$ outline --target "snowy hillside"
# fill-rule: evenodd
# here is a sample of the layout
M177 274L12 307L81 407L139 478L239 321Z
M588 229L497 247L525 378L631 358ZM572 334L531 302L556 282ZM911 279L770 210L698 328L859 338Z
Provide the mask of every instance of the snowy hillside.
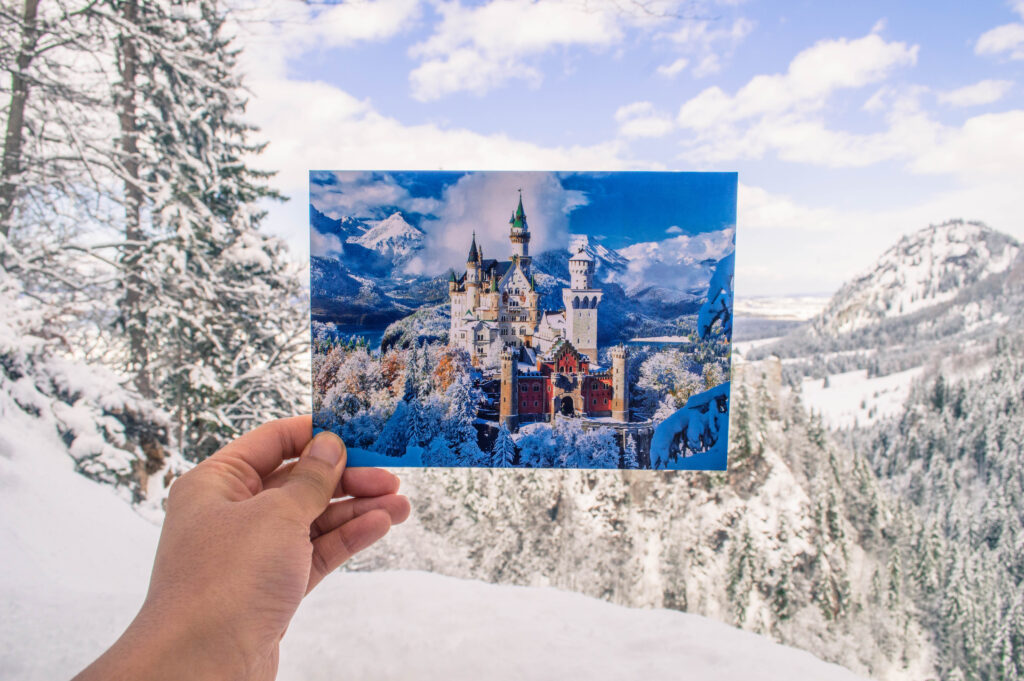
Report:
M406 221L400 212L396 212L385 219L370 223L370 228L363 234L349 238L348 242L358 244L392 260L399 260L404 258L421 247L424 237L424 233Z
M833 335L853 331L883 319L907 315L952 299L964 288L992 274L1007 271L1020 251L1016 240L979 223L958 221L951 221L938 226L932 226L905 237L883 254L871 269L844 285L814 323L818 331Z
M624 678L677 679L682 669L690 679L812 679L843 681L857 678L849 671L769 640L698 616L669 611L635 610L556 590L491 585L412 571L368 574L344 573L331 577L307 598L283 642L280 679L312 681L342 677L365 679L619 679ZM5 419L0 449L0 586L0 678L22 680L68 678L115 640L143 599L159 528L140 517L109 488L75 474L61 442Z

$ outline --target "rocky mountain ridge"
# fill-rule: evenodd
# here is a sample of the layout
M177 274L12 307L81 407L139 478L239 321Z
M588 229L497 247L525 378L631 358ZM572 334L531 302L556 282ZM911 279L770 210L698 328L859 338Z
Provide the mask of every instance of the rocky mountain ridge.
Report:
M882 255L869 269L841 287L824 310L813 322L814 328L822 334L835 336L855 331L880 321L913 314L938 304L951 301L964 289L983 280L989 276L1006 272L1013 266L1020 251L1019 241L981 223L954 220L925 228L902 238Z

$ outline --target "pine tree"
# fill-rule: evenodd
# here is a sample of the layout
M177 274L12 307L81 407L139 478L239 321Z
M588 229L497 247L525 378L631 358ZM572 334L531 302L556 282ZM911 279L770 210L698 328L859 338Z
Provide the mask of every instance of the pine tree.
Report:
M510 468L514 466L515 456L515 446L510 433L506 426L502 423L491 454L492 461L491 465L497 468Z
M374 449L380 453L388 456L397 457L403 456L409 443L409 435L408 424L409 416L407 403L403 401L398 401L394 411L383 427L374 445Z
M270 418L295 412L304 401L305 383L298 363L305 348L306 321L298 305L304 296L282 243L258 232L261 215L254 202L277 195L264 184L268 174L251 170L242 160L263 148L247 140L253 130L239 119L245 110L235 69L236 53L221 35L224 17L213 3L201 0L171 7L132 0L111 0L120 17L116 39L121 80L116 97L121 124L120 155L124 181L125 241L119 261L124 281L120 318L128 338L127 366L141 393L158 394L176 417L178 442L197 459L209 454L225 440Z
M470 377L464 373L456 379L448 389L445 396L448 406L441 432L459 459L459 466L477 466L488 465L489 461L480 449L477 441L478 435L474 424L480 396L479 391L472 386Z

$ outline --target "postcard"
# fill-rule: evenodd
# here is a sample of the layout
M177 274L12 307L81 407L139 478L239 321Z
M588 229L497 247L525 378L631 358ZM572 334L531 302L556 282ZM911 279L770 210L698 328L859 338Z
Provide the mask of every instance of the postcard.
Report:
M335 431L347 443L349 466L725 470L727 461L737 181L736 173L637 172L317 171L310 172L310 270L313 413L315 429Z

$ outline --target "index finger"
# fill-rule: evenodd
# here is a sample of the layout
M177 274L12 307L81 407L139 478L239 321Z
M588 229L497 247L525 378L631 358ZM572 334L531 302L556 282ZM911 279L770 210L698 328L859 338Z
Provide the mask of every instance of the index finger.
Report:
M247 464L262 478L274 471L283 460L298 457L312 438L312 422L311 415L301 415L268 422L245 434L228 444L212 456Z

